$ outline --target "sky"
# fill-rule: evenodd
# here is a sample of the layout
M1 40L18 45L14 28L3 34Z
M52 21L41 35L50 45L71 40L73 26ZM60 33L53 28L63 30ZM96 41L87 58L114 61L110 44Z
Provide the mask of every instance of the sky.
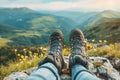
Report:
M75 10L73 9L82 10L120 10L120 0L0 0L0 7L27 7L33 9L37 9L35 10L39 9L40 11L40 9L45 10L64 10L68 9Z

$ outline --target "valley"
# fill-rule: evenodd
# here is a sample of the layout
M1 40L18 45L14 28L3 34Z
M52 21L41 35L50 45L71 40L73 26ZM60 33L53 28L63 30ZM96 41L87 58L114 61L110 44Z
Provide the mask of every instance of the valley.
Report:
M75 11L57 11L53 12L47 11L37 11L24 7L22 8L0 8L0 32L1 44L0 46L17 46L22 45L26 46L31 45L46 45L47 41L48 41L48 37L51 32L56 29L60 29L63 33L65 38L65 44L68 44L68 40L70 31L75 28L79 28L83 30L84 33L86 38L89 40L95 39L96 40L103 39L101 40L106 40L109 42L119 42L120 30L120 12L111 10L108 10L100 12L85 12L79 11L81 12ZM112 37L112 41L111 39Z

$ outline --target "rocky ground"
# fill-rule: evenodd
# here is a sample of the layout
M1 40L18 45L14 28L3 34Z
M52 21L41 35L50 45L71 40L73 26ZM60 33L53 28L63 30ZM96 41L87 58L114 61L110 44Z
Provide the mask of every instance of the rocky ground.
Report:
M89 65L89 70L95 74L97 74L95 75L99 77L103 80L120 80L120 59L118 59L114 61L114 65L116 66L116 69L112 66L113 62L111 65L111 61L109 59L102 57L90 57L91 61L91 63ZM23 80L33 72L35 71L37 67L34 67L32 68L18 72L14 72L4 78L4 80ZM61 80L71 80L71 77L67 74L62 74L61 76ZM64 57L67 63L68 63L68 56L66 56ZM66 72L68 69L67 67Z

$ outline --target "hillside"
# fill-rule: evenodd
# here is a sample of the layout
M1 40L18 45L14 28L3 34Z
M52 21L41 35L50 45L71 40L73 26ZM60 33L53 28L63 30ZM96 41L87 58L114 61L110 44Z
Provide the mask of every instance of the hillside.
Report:
M118 37L119 36L120 36L119 32L120 22L120 12L109 10L108 10L101 12L85 12L65 11L51 12L35 11L28 8L22 7L24 8L0 8L0 32L1 44L5 46L9 46L30 45L35 45L46 44L48 41L48 37L53 30L58 29L62 30L63 33L65 38L65 43L68 43L68 39L70 31L74 28L79 28L83 30L85 35L87 39L106 39L113 42L119 40ZM111 40L111 36L109 35L112 35L113 40ZM103 37L104 32L106 32L106 33Z
M78 26L80 28L84 31L85 37L90 40L93 39L99 40L100 39L105 39L109 41L110 42L114 42L119 41L120 31L120 12L109 10L108 10L98 13L94 16L90 18Z
M105 22L109 21L109 19L116 18L120 18L120 12L109 10L105 10L105 11L97 13L97 14L91 17L85 21L81 24L78 26L82 28L88 27L87 28L90 26L95 26Z
M11 25L18 28L27 28L31 26L28 24L28 20L35 18L42 15L43 14L37 13L37 12L27 8L22 7L24 8L1 8L0 11L0 21L1 23Z
M105 11L103 12L102 12L98 15L101 15L101 18L100 16L95 19L97 20L90 21L92 22L88 24L84 29L85 36L89 39L98 39L96 40L101 39L105 39L110 42L119 42L120 40L119 35L120 37L120 12L109 11Z
M11 26L3 24L0 23L0 46L4 46L9 42L13 42L8 38L6 37L14 35L15 31L14 30L16 29Z
M16 32L13 31L17 28L12 27L12 26L0 23L0 34L5 34L6 33L11 34Z
M94 16L98 13L100 12L90 12L76 11L68 11L62 10L64 11L38 11L45 14L52 14L53 15L65 17L73 20L73 22L74 20L76 24L74 25L76 26L82 23L90 18Z
M64 32L62 33L66 33L67 34L64 36L68 36L68 34L70 31L74 26L74 24L75 24L73 20L63 17L56 16L48 14L43 14L33 10L26 8L1 8L0 11L0 23L5 25L0 28L0 33L3 33L1 34L0 34L1 38L4 38L9 40L13 42L6 43L8 44L5 45L11 45L9 46L18 45L36 45L43 44L47 43L49 34L55 29L60 29ZM68 37L64 38L67 39L67 38ZM8 32L5 31L7 30ZM7 28L6 26L7 24ZM67 33L65 32L69 32ZM11 27L8 27L9 26Z

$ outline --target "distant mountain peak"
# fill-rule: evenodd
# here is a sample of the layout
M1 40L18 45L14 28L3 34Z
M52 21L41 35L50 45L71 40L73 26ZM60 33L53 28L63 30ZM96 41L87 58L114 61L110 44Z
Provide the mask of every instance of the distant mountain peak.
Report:
M120 12L112 10L106 10L102 12L99 14L103 17L110 18L120 18Z
M35 12L35 11L29 8L25 7L22 7L18 8L0 8L0 11L6 12L6 11L8 12L11 11L9 12L13 11L20 12L18 11L23 12Z
M113 10L104 10L102 13L114 12L116 11Z

